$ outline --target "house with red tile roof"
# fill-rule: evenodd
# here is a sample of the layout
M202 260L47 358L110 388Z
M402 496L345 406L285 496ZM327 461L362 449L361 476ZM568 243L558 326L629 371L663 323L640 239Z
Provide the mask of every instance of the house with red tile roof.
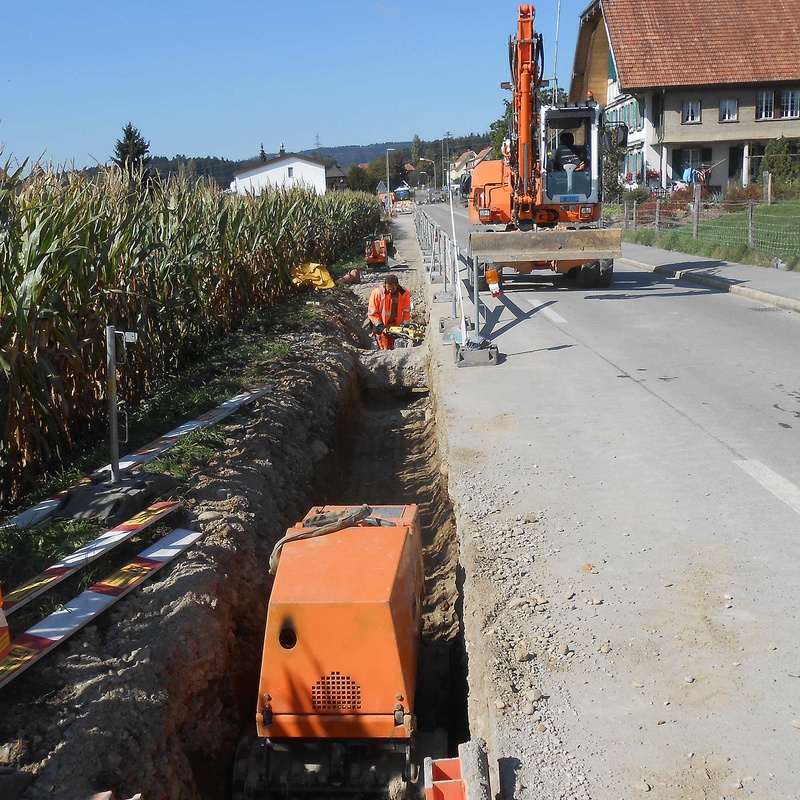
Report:
M453 186L458 186L465 171L468 167L468 162L476 157L476 153L470 149L461 154L456 161L449 164L448 174L449 176L448 185Z
M569 99L584 99L589 91L604 108L607 122L625 124L630 134L623 172L630 172L634 181L671 184L682 177L687 167L711 169L706 181L709 188L724 189L730 181L752 182L758 174L759 164L768 143L783 136L796 142L800 139L800 0L742 0L736 3L704 3L693 0L594 0L581 15Z

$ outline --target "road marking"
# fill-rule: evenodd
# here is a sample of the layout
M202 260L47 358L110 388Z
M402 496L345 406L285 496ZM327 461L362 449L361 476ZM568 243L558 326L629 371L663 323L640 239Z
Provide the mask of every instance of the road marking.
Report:
M788 505L800 515L800 489L789 481L773 471L757 460L739 460L734 462L763 486Z
M566 324L567 321L556 312L547 307L544 308L539 312L553 322L560 324Z

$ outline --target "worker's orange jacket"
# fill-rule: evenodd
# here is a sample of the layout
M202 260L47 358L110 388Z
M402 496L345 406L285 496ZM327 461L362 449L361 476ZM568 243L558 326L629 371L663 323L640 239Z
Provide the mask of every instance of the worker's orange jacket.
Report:
M411 322L411 293L402 287L398 287L397 298L397 314L395 320L390 320L393 300L392 295L381 286L372 291L369 302L368 317L372 324L376 325L381 322L387 327Z

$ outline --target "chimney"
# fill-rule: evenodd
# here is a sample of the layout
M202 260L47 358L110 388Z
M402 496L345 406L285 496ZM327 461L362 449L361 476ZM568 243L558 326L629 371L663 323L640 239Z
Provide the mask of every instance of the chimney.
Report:
M285 155L285 150L284 145L285 144L281 143L279 151L279 156L281 156Z

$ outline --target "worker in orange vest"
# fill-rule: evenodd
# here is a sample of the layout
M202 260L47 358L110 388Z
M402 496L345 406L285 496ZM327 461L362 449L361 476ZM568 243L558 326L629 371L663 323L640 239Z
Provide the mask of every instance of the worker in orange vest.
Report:
M411 296L409 291L401 286L396 275L390 274L385 277L383 285L372 292L370 297L368 315L372 332L380 350L394 350L395 338L386 332L386 329L395 326L402 326L411 322Z

